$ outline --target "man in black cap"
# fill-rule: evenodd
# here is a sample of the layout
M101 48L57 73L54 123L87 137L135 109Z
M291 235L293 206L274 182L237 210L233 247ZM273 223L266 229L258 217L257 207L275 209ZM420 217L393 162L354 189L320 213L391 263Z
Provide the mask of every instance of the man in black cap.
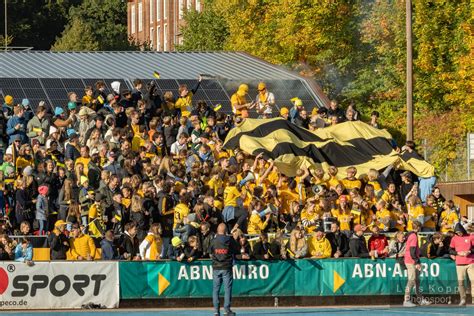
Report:
M215 316L220 316L220 310L219 293L222 283L224 283L225 296L224 299L224 307L225 311L224 315L229 316L236 315L231 309L233 274L232 268L235 254L239 253L239 247L233 237L225 235L226 229L226 225L222 223L218 225L216 237L212 240L209 252L212 260L213 274L213 304L215 312Z

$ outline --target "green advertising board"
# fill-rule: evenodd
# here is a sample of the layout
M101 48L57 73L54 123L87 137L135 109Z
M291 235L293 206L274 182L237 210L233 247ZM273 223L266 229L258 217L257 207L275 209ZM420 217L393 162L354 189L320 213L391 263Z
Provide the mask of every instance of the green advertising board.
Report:
M326 259L322 260L302 259L303 260L271 261L256 261L238 262L234 267L233 295L242 297L251 296L321 296L344 295L402 295L406 284L406 271L393 259L378 260L360 259ZM120 291L122 299L212 297L212 269L211 262L205 260L191 263L181 263L173 261L121 262L119 266L120 276ZM456 274L454 262L448 259L422 260L421 286L423 294L456 294Z

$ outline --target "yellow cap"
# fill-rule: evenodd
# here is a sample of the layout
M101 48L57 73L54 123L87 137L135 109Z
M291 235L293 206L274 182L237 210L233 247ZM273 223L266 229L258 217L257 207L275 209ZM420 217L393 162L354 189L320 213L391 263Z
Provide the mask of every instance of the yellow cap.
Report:
M280 115L283 115L281 116L288 114L289 114L289 112L288 108L284 107L283 106L280 110Z
M177 247L181 245L182 244L182 240L178 237L176 236L172 238L171 242L173 247Z
M85 176L81 176L80 179L80 184L82 185L86 184L84 183L89 181L89 179Z
M243 97L248 93L244 90L239 89L237 92L237 94L239 97Z
M6 95L4 99L6 104L8 105L12 105L14 100L12 96L10 95Z
M241 84L238 89L239 90L241 90L245 92L246 94L249 90L249 88L247 84Z
M264 90L265 88L266 90L266 84L264 82L260 82L258 85L258 86L257 90L260 91Z
M56 224L53 226L58 227L68 224L63 220L57 220L55 223Z

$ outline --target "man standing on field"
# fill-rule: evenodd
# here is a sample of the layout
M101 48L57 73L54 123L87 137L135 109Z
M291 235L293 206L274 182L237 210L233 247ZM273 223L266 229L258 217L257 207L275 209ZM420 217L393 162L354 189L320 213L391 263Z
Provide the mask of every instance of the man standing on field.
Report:
M411 291L414 286L415 290L416 300L421 305L429 305L432 303L425 299L420 296L420 275L421 269L420 256L420 252L418 244L418 238L417 234L420 230L422 225L419 221L412 221L412 231L408 234L406 244L406 249L404 258L404 262L407 268L407 274L408 278L407 285L405 289L405 294L403 306L406 307L414 307L417 305L411 301Z
M224 302L225 316L233 316L236 314L231 311L232 287L233 279L233 263L235 254L239 253L239 248L232 236L228 236L225 234L226 230L226 225L222 223L217 226L217 235L212 241L209 251L212 260L213 274L213 304L215 312L214 316L220 316L220 310L219 293L222 283L224 283L224 289L225 293Z

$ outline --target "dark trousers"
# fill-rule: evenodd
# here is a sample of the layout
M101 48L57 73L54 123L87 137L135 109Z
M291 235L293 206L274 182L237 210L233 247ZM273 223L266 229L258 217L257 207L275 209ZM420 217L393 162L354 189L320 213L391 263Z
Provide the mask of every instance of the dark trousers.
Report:
M232 294L233 274L232 270L219 270L213 269L213 304L215 311L219 311L220 307L219 297L219 293L222 283L224 283L224 290L225 294L224 299L224 308L226 312L230 311L231 307Z

